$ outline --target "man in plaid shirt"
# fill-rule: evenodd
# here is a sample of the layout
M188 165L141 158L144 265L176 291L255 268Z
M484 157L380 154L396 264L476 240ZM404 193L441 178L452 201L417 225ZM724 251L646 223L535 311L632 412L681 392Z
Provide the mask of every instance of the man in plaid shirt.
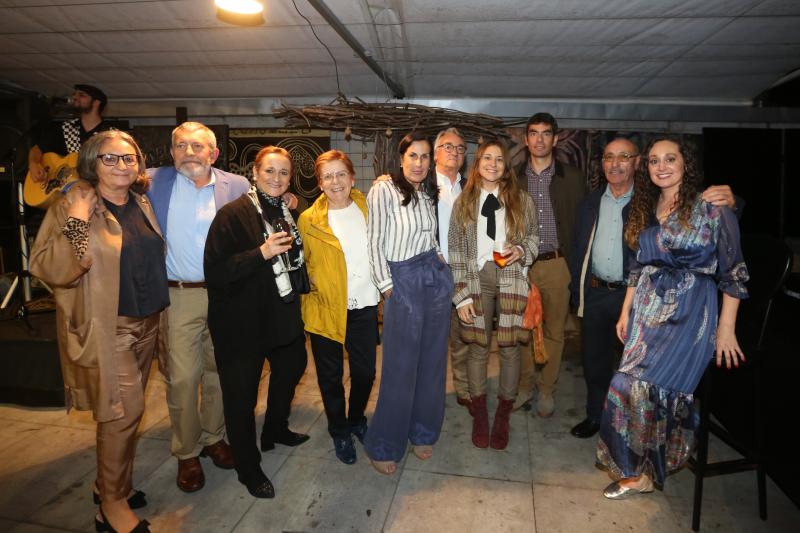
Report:
M538 393L536 409L538 416L551 417L555 409L554 398L564 344L564 330L569 308L569 293L570 276L566 254L571 250L578 205L586 193L586 178L581 170L556 160L553 155L553 149L558 141L558 126L555 118L547 113L537 113L527 121L525 139L528 155L526 161L516 169L521 187L527 190L536 204L539 226L539 254L529 273L530 280L537 285L541 292L544 315L543 327L544 343L549 359L539 370L536 382ZM519 391L521 406L527 410L531 408L533 366L532 357L523 357Z

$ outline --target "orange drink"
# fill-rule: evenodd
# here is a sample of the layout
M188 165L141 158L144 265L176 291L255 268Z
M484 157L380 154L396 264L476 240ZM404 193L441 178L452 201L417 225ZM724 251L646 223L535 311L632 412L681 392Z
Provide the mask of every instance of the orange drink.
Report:
M506 266L508 259L508 253L505 249L507 244L503 241L495 241L493 247L493 260L500 268L504 268Z

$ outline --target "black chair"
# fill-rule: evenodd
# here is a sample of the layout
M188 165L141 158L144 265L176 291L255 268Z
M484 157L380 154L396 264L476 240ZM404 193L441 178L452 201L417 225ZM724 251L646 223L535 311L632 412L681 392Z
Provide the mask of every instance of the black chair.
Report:
M784 242L774 236L755 234L744 234L741 239L743 253L750 275L748 284L749 298L740 302L736 329L737 339L747 361L736 370L718 369L713 361L707 369L696 394L700 401L700 427L697 433L696 456L688 462L695 475L695 482L692 529L699 530L704 478L752 470L756 470L760 518L766 521L765 427L764 420L765 368L768 363L769 349L768 327L774 300L780 293L791 271L793 255ZM743 457L739 459L708 464L708 442L710 432Z

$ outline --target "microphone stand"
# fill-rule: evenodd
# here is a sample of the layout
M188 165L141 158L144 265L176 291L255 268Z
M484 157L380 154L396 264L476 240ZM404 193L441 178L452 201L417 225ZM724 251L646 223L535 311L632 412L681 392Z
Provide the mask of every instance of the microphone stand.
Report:
M29 250L28 233L25 216L26 217L23 182L18 180L15 165L17 151L21 140L26 138L39 124L41 119L25 132L16 143L3 157L8 157L10 169L12 188L12 194L16 191L16 225L18 229L21 261L21 269L14 278L8 290L0 303L0 310L5 310L8 306L17 290L21 284L22 300L16 314L16 318L24 320L29 329L34 329L27 320L28 306L32 299L31 276L29 269ZM52 294L52 289L43 282L39 280L46 289Z

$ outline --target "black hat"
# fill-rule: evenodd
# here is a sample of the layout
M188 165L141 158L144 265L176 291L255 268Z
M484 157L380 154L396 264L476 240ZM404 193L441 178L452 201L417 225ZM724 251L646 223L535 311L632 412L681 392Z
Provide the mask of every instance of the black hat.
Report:
M107 102L107 97L105 93L100 89L94 86L86 84L75 84L73 89L86 93L94 99L101 101L100 109L102 110L105 106Z

